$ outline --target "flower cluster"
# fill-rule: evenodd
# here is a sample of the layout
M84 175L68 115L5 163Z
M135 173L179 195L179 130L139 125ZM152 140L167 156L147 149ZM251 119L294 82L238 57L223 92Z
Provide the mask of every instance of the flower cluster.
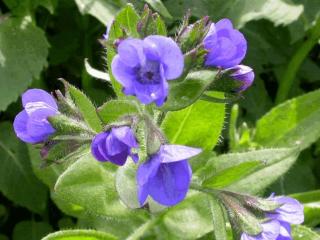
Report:
M111 66L114 77L123 87L123 92L127 95L131 95L135 96L144 104L148 104L155 102L157 106L162 106L166 100L168 93L168 80L174 80L180 77L184 68L184 56L176 41L168 37L155 35L151 35L142 40L140 39L129 38L121 41L117 48L118 53L114 58ZM223 19L216 23L211 23L209 30L201 44L207 52L204 63L205 67L212 67L220 69L227 73L231 73L230 77L239 82L239 87L233 91L240 92L245 90L253 84L254 76L254 72L250 67L240 64L244 58L247 50L247 43L242 33L233 28L231 21L227 19ZM190 31L192 25L186 27ZM104 38L108 38L108 34L104 34Z
M192 170L188 160L200 154L202 149L187 146L170 144L160 129L159 122L166 113L161 107L166 103L171 90L170 86L171 82L182 83L186 80L190 71L194 69L212 73L221 73L231 78L234 84L232 91L239 93L247 89L254 81L254 71L249 67L241 64L246 54L247 48L247 43L242 33L233 28L231 21L225 18L215 23L208 22L205 17L200 28L196 24L185 26L175 39L169 37L157 35L142 35L138 38L127 37L116 39L112 46L117 51L112 60L110 69L115 80L120 84L125 95L133 96L139 100L131 102L137 107L137 111L131 114L120 114L115 122L107 124L104 129L91 126L83 111L69 95L66 88L66 96L56 91L58 101L45 91L38 89L31 89L23 94L22 99L24 110L17 115L14 121L14 129L16 134L22 141L34 144L44 143L50 146L64 141L70 140L73 146L82 145L81 139L85 137L91 146L91 154L98 162L106 162L121 166L125 165L128 159L132 159L135 164L135 174L137 190L137 199L141 207L146 204L149 197L164 206L173 206L184 200L189 189L192 178ZM241 240L286 240L291 239L290 224L299 224L303 222L303 208L300 203L291 198L271 196L270 200L276 202L278 207L272 211L263 211L266 220L261 223L262 231L256 235L244 231L241 236ZM113 22L108 28L104 37L110 45L109 38L114 35L112 31ZM87 106L91 103L80 90L76 97L83 95ZM217 79L213 79L203 89L208 90ZM142 125L140 129L145 140L140 140L138 128ZM236 208L238 203L230 205L223 203L231 208ZM242 205L238 208L251 215ZM46 149L43 155L48 156L50 149ZM193 30L192 39L186 39ZM145 106L153 103L157 106ZM221 79L221 74L216 75ZM156 113L161 112L160 117ZM92 104L93 112L96 113Z
M281 206L271 212L266 212L265 215L267 220L261 224L263 229L261 233L257 235L250 235L246 233L242 233L241 240L292 240L291 233L291 228L290 224L300 224L304 221L303 206L296 200L292 198L288 197L281 196L275 197L271 196L269 199L277 203Z

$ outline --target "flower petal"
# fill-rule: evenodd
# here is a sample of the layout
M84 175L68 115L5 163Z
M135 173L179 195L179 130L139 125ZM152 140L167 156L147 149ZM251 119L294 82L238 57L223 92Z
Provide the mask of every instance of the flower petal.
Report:
M122 142L128 146L133 148L137 148L139 146L133 133L131 128L127 126L122 126L124 127L113 128L112 131L113 136L115 136L118 140Z
M293 224L301 224L304 220L304 216L303 205L300 203L295 199L288 197L280 196L278 197L274 197L273 199L279 203L284 205L279 207L279 208L275 210L275 213L271 213L267 215L270 217L276 219L280 221L284 221Z
M164 67L164 73L167 80L170 80L178 78L182 73L184 66L184 59L183 54L180 49L176 42L174 41L170 38L162 36L154 35L152 35L147 37L143 40L146 45L153 46L153 51L154 53L156 48L158 53L158 54ZM152 55L156 56L156 54Z
M202 151L201 149L197 148L189 147L181 145L163 145L160 150L161 154L162 163L167 163L180 161L188 159L197 155L201 153Z
M261 224L263 229L262 233L261 233L257 235L250 235L246 233L242 233L241 238L241 240L276 240L279 235L280 230L280 226L279 222L275 220L270 220L272 221L265 222Z
M42 102L47 104L51 107L55 109L58 109L58 107L55 100L54 99L50 94L45 91L41 89L28 89L22 96L22 101L24 108L28 103L37 102Z
M110 134L106 132L104 132L99 134L98 134L93 138L91 146L91 152L94 157L99 161L107 161L106 156L100 152L99 146L102 144L104 145L106 137Z
M25 142L33 144L38 142L38 140L29 135L27 131L27 124L29 117L25 110L23 110L15 117L14 122L13 124L15 133L18 138Z
M29 118L27 125L27 130L28 134L39 142L41 142L47 140L48 137L55 132L55 130L48 121L44 120L42 121L38 121L32 118Z
M140 205L143 205L149 193L148 189L149 183L150 178L151 178L156 175L157 172L161 163L160 158L158 154L156 154L144 163L141 164L138 169L136 175L138 187L138 197Z
M131 89L132 88L133 80L134 82L136 78L136 74L134 68L129 67L123 60L121 60L119 55L117 55L113 58L111 66L112 70L112 73L117 81L125 88L127 89Z
M140 63L146 61L144 60L145 58L143 52L143 41L139 39L135 39L129 38L128 39L121 41L120 45L118 47L118 55L120 58L127 66L132 68L137 66L141 64Z
M119 154L122 152L128 152L129 147L127 145L120 141L113 135L113 132L112 129L110 133L106 138L105 146L106 150L106 154L111 157Z
M127 151L123 151L116 155L109 155L108 157L109 161L117 165L122 166L124 165L126 161L129 154L128 153L128 149Z
M191 181L192 173L190 166L187 160L183 161L170 163L162 163L159 168L156 175L150 178L148 184L149 195L156 201L162 205L171 206L176 204L182 201L185 197L188 191L190 182Z
M291 234L291 227L289 223L285 222L279 221L280 225L280 236L276 239L279 240L290 240L292 239Z

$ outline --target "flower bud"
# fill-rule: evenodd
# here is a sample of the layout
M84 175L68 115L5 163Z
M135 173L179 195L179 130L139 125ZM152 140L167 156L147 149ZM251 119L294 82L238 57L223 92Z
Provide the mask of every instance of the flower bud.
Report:
M240 85L238 89L237 89L234 91L240 92L244 91L251 86L254 80L255 75L254 74L253 69L245 65L238 65L236 66L228 69L225 71L232 71L234 72L230 74L230 78L231 77L237 81L239 81Z

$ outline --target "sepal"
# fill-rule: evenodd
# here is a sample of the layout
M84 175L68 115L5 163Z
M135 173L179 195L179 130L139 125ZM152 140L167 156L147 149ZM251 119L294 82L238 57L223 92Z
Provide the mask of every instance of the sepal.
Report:
M207 16L204 17L193 24L189 25L189 19L187 14L186 16L180 30L178 34L177 40L180 44L181 48L183 52L188 52L202 44L202 42L209 30L211 22L209 21L209 17Z
M141 19L138 22L137 26L137 30L140 35L142 38L146 37L150 35L161 35L166 36L167 32L165 24L162 19L159 15L158 13L153 13L151 9L149 8L147 4L146 4L143 11L141 15Z

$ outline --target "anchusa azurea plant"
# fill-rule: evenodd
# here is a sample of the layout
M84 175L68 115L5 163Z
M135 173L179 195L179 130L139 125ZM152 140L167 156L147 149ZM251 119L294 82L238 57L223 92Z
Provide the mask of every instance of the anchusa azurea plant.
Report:
M207 196L209 201L216 201L220 213L212 216L221 216L223 228L213 226L217 236L226 236L226 232L233 232L234 239L249 240L278 240L291 239L291 224L299 224L303 222L303 207L298 201L290 197L274 196L265 199L231 191L220 186L213 187L215 179L208 177L218 169L214 162L211 166L206 154L211 152L218 139L219 135L212 137L210 128L201 133L201 124L209 124L215 120L208 117L201 118L207 111L213 114L222 106L224 114L224 105L245 92L254 82L254 72L252 68L242 64L247 50L247 42L243 34L235 28L229 19L222 19L214 24L207 16L190 25L188 16L186 16L177 32L168 36L165 23L146 6L140 17L129 4L109 25L103 41L107 52L108 77L96 70L94 75L111 83L116 96L97 109L83 92L63 80L65 91L64 96L59 90L51 95L41 89L31 89L23 94L22 99L24 110L15 117L14 129L18 138L25 142L41 146L41 155L43 159L43 167L49 167L56 163L63 164L68 171L80 159L87 158L97 166L103 166L102 171L112 171L108 186L95 186L96 190L116 188L119 195L112 200L121 202L132 208L157 216L155 223L163 218L168 210L163 208L181 205L188 209L188 201L196 196ZM189 127L176 127L177 122L185 122L190 116L195 116L201 121L189 122ZM69 174L65 174L57 182L54 190L59 192L59 187ZM82 205L85 198L105 198L97 194L79 198ZM123 16L131 16L130 21L124 20ZM97 174L97 181L106 176ZM64 198L63 202L71 201L69 196ZM233 177L239 173L234 172L227 176ZM201 137L195 140L199 131ZM193 176L193 170L198 173Z

